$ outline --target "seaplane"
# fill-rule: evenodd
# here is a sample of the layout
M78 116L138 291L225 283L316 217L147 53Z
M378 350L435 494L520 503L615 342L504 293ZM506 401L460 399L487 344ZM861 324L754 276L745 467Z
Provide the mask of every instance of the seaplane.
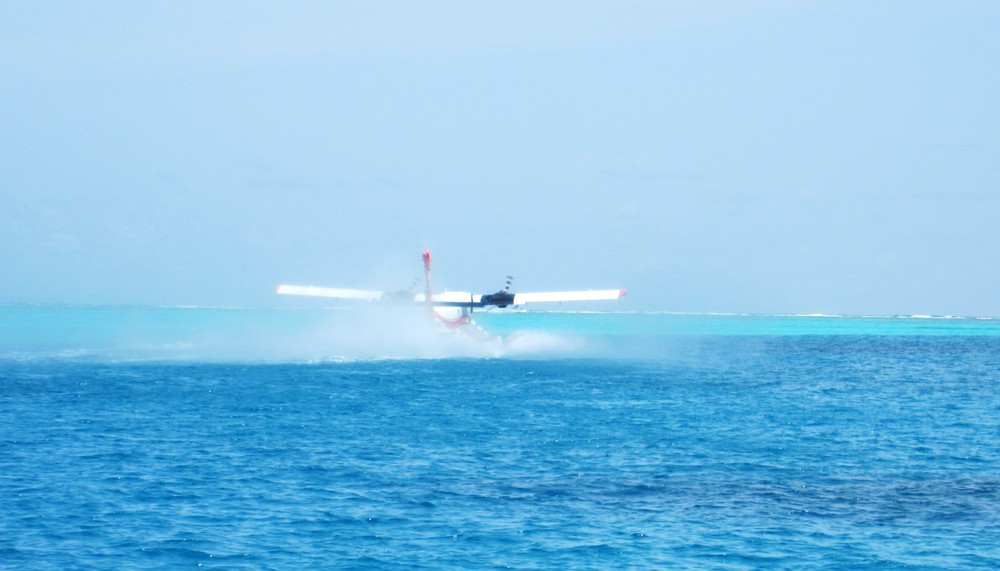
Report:
M486 310L495 308L522 307L530 303L550 303L616 300L628 293L623 289L523 293L511 292L512 276L507 276L505 288L493 293L475 294L470 292L448 291L433 294L431 274L431 254L427 249L423 254L425 293L414 293L410 290L402 291L381 291L281 284L277 288L277 294L331 298L345 300L361 300L374 303L389 304L398 303L423 305L430 319L440 323L449 329L460 331L481 337L492 337L474 322L473 317L474 310Z

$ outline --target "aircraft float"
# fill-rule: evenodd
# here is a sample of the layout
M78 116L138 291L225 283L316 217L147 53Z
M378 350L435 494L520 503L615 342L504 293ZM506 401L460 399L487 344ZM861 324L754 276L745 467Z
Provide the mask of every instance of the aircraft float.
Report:
M628 293L622 289L524 293L516 293L509 290L513 277L507 276L506 286L497 292L485 294L475 294L468 292L449 291L434 294L432 288L430 251L426 250L423 254L425 293L415 294L409 291L381 291L281 284L277 288L277 294L322 297L349 300L365 300L370 302L399 303L414 303L426 305L428 317L451 329L487 335L471 318L475 309L504 308L511 306L523 306L529 303L616 300Z

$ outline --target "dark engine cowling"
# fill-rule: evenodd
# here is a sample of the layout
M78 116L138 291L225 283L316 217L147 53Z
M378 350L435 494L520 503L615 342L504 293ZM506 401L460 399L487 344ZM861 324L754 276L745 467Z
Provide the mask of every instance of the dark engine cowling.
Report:
M503 308L513 304L514 298L514 294L506 290L501 290L492 294L484 294L481 299L482 306L495 306Z

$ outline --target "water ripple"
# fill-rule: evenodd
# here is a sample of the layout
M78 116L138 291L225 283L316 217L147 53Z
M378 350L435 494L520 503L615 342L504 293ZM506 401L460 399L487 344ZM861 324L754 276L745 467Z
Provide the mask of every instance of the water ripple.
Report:
M1000 420L1000 345L991 338L842 338L705 339L695 360L460 360L327 363L298 365L35 363L0 370L0 497L6 510L0 522L0 566L36 568L193 567L272 569L295 567L380 568L683 568L995 568L1000 565Z

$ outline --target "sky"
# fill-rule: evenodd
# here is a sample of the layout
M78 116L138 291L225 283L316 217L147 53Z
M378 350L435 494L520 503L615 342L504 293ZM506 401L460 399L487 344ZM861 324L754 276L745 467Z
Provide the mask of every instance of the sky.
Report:
M484 292L499 290L510 274L518 291L627 288L629 296L605 309L749 313L1000 316L1000 4L993 2L764 1L756 2L194 2L13 1L0 4L0 303L136 304L282 307L273 286L288 283L376 289L406 288L421 272L420 253L431 248L438 289Z

